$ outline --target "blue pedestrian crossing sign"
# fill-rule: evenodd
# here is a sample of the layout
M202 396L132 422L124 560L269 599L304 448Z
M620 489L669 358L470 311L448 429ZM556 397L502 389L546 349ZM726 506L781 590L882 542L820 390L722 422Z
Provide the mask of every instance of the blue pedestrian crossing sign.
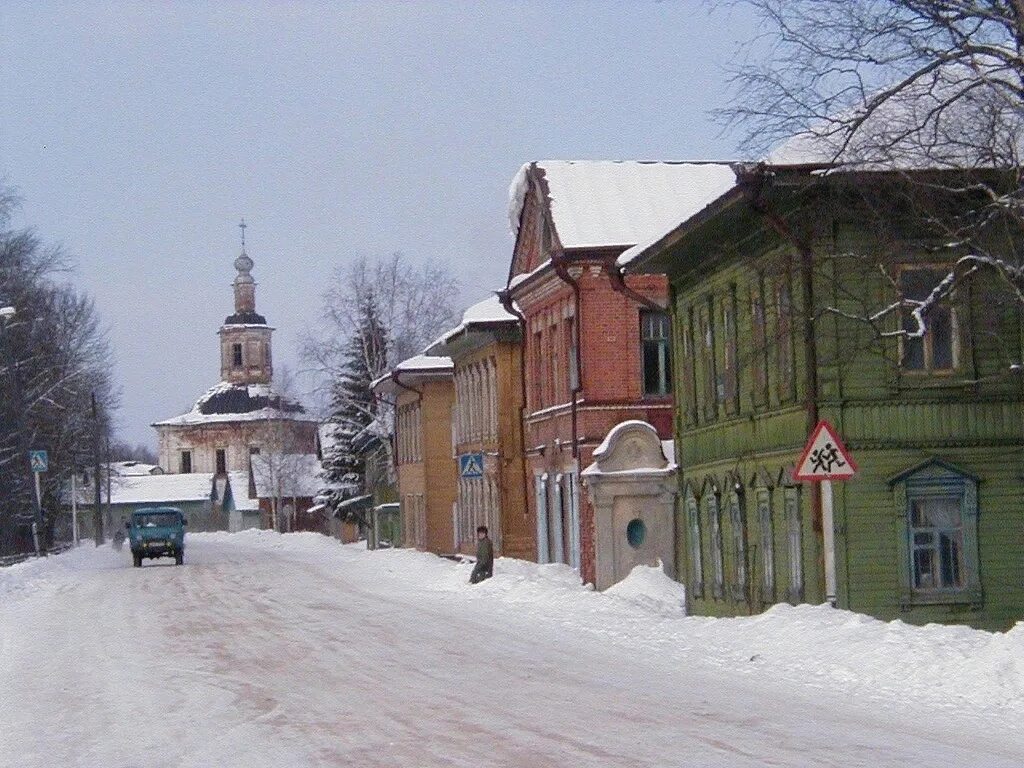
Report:
M483 453L471 453L459 455L460 477L465 478L478 478L483 477Z
M29 452L29 457L31 470L36 473L43 473L48 471L48 455L46 450L33 450Z

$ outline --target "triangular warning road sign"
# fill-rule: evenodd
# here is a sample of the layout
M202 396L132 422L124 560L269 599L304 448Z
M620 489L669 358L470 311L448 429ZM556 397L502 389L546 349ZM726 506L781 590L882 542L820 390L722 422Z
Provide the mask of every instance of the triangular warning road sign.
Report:
M853 477L857 471L857 466L833 427L829 422L822 420L817 425L806 445L797 465L793 478L800 481L844 480Z

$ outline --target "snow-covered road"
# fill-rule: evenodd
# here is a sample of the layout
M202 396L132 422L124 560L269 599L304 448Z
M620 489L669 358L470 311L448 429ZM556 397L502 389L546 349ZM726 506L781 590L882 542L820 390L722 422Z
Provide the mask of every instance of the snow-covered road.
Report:
M474 589L465 584L468 568L422 554L399 551L370 553L310 534L252 534L190 536L184 568L154 564L133 570L129 553L86 547L59 557L0 570L0 765L111 768L138 766L681 766L1020 766L1024 760L1021 702L1022 628L999 636L965 630L919 631L816 608L790 609L765 618L728 621L686 618L661 604L642 605L578 588L565 568L499 561L497 578ZM848 656L864 655L864 674L838 660L830 641ZM938 639L944 651L916 666L907 662ZM966 665L972 672L963 682L949 671Z

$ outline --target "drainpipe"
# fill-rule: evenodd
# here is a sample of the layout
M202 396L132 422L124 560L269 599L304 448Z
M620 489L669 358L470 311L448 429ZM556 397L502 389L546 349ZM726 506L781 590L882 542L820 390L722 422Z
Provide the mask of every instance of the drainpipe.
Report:
M623 269L614 258L610 258L606 265L611 287L617 292L623 295L637 303L649 309L660 312L664 312L666 308L660 305L656 302L631 288L626 284Z
M503 308L510 314L517 318L521 327L520 352L520 382L521 398L519 410L519 425L521 436L521 442L519 459L522 463L519 473L521 477L523 488L523 516L525 521L528 517L530 486L527 479L525 464L525 418L527 390L526 381L526 348L528 331L525 318L521 311L515 306L509 288L495 292Z
M785 220L766 203L762 194L771 181L762 164L753 169L737 172L738 183L743 186L752 209L783 239L792 244L799 256L801 302L804 309L801 320L805 362L805 403L807 431L809 436L819 421L817 359L813 312L814 302L813 269L813 249L809 239L795 234ZM830 487L827 505L823 505L825 491L819 483L817 491L811 494L812 527L821 535L823 564L826 583L826 599L834 605L836 578L834 529Z

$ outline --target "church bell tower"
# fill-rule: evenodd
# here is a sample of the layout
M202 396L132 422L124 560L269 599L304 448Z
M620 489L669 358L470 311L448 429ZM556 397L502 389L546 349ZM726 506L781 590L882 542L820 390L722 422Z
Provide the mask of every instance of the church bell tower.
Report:
M251 274L254 263L245 251L245 230L247 226L243 219L240 225L242 246L240 255L235 259L234 264L237 274L233 282L234 302L234 313L228 316L219 331L221 343L221 381L239 384L258 384L269 385L272 379L271 335L274 329L267 325L266 319L255 311L255 289L257 284Z

